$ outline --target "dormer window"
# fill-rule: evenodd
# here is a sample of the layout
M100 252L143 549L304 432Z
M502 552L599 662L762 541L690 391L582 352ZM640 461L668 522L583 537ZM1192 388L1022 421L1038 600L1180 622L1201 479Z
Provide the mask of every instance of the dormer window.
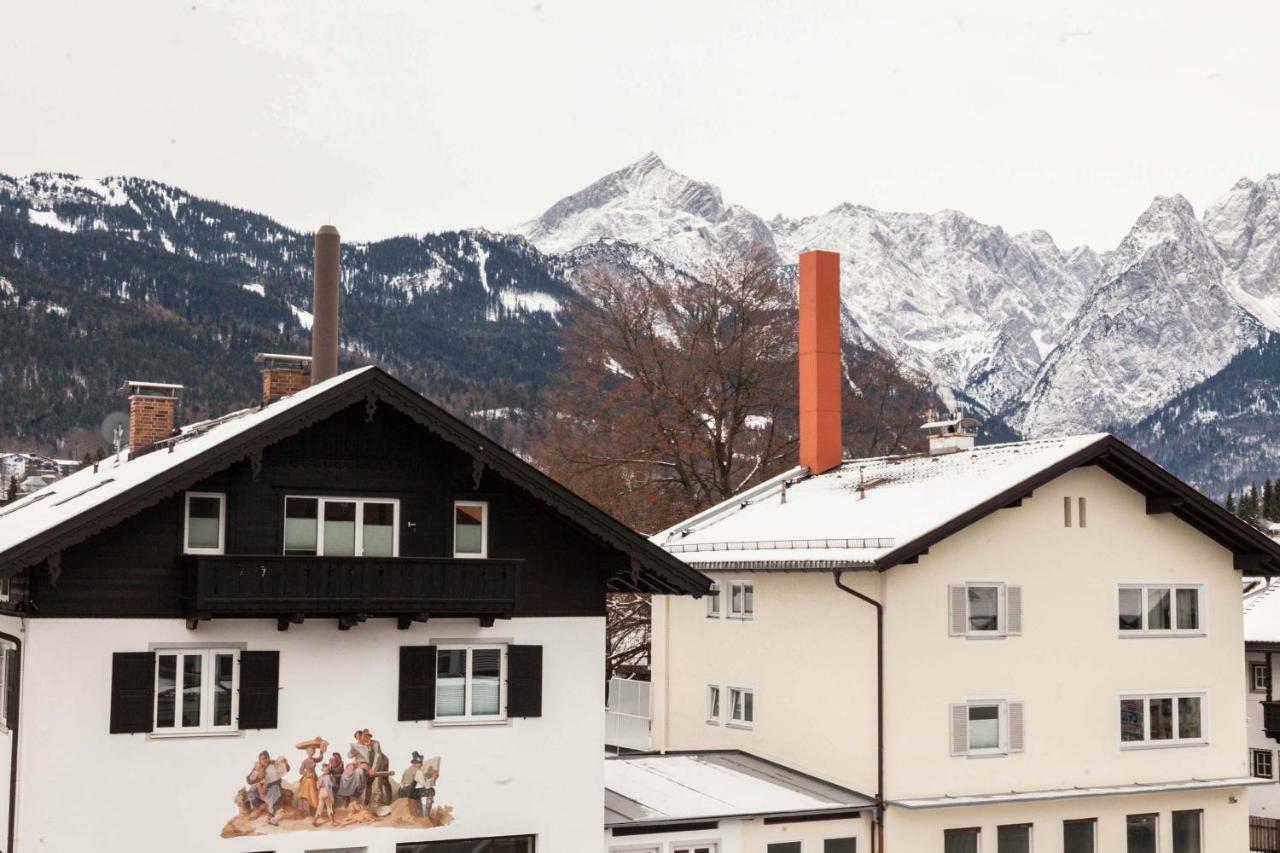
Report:
M454 558L487 558L488 503L473 501L457 501L454 505Z
M399 501L390 499L342 498L291 496L285 498L284 554L294 556L326 556L391 557L398 556L398 521Z
M218 493L188 492L185 497L184 542L184 554L220 554L224 553L226 495Z

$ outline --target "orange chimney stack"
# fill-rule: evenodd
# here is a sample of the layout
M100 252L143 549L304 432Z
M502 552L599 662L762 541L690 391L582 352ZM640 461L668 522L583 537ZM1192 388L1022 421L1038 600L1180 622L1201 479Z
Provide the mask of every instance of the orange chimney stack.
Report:
M813 474L821 474L836 467L842 462L841 395L842 381L839 253L813 250L799 255L799 376L800 396L799 419L799 463Z

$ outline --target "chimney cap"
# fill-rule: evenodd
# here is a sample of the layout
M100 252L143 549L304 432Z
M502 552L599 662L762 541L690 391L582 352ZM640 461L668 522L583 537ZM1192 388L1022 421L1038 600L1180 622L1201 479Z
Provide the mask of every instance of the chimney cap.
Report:
M329 234L338 235L339 233L335 225L327 224L320 227L317 232L319 234Z
M264 364L265 367L290 367L296 369L309 369L312 361L312 356L261 352L255 355L255 362Z
M138 396L169 397L177 397L184 387L180 384L157 383L134 380L127 380L121 390L129 390L131 395Z

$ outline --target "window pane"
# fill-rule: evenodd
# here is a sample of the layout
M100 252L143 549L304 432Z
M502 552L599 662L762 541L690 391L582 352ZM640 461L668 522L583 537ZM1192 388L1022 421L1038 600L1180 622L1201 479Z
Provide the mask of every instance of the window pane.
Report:
M1173 839L1173 853L1202 853L1202 829L1201 825L1202 813L1198 811L1177 811L1172 813Z
M744 613L749 615L754 613L754 584L747 584L744 588Z
M778 842L767 844L766 853L802 853L801 842Z
M474 505L457 505L455 509L455 553L464 554L480 554L484 553L483 542L483 507Z
M1173 699L1167 698L1153 698L1149 700L1150 728L1150 739L1154 741L1159 740L1168 740L1174 738L1173 717Z
M1180 589L1176 591L1177 611L1177 627L1181 630L1197 630L1199 626L1199 589Z
M1127 817L1127 853L1157 853L1157 815L1138 815Z
M232 707L234 659L234 654L214 654L215 673L213 707L213 726L229 726L232 722Z
M1166 588L1150 588L1146 590L1148 611L1147 626L1148 630L1167 630L1171 628L1170 597L1170 590Z
M1031 853L1031 825L1014 825L1012 826L1001 826L997 828L997 853Z
M188 523L187 544L189 548L216 549L220 547L220 525L221 499L213 497L188 497Z
M744 695L744 715L743 720L746 722L753 722L754 717L753 702L753 693L747 691Z
M325 556L355 556L355 534L356 504L352 502L324 502L324 529L323 548Z
M994 749L1000 747L999 716L999 708L995 706L972 706L968 708L969 726L969 749Z
M856 848L856 838L839 838L837 839L828 839L824 840L822 853L857 853Z
M708 719L719 719L720 715L720 692L718 687L709 687L708 692L707 711Z
M462 716L465 712L465 690L466 650L441 650L437 652L436 717Z
M285 504L285 553L295 555L315 555L317 551L317 523L318 501L312 498L287 498Z
M1134 588L1121 588L1119 592L1119 630L1142 630L1143 590Z
M744 604L743 601L744 590L742 584L731 584L731 599L730 612L734 614L739 614L743 613Z
M1064 853L1095 853L1095 821L1091 820L1064 821Z
M1125 699L1120 701L1120 714L1121 738L1123 742L1133 742L1145 740L1144 708L1145 702L1140 699Z
M968 588L969 614L969 631L994 631L998 629L998 588L990 586L979 587L972 586Z
M200 715L202 683L202 673L203 655L183 655L182 720L182 727L198 727L201 723Z
M1198 739L1202 737L1201 718L1201 699L1197 697L1184 697L1178 699L1178 737L1184 739Z
M945 853L978 853L979 849L978 845L979 831L975 829L964 829L962 830L946 830L945 835L945 843L944 847Z
M496 649L477 649L471 651L472 661L472 690L471 711L472 715L494 715L500 713L501 651Z
M170 728L175 725L176 713L176 692L177 670L176 656L171 654L158 655L157 662L157 701L156 728Z
M720 589L718 584L712 584L709 592L707 596L707 616L718 616L720 612Z
M374 557L393 557L394 529L394 505L390 503L364 503L363 508L362 534L363 538L363 556Z

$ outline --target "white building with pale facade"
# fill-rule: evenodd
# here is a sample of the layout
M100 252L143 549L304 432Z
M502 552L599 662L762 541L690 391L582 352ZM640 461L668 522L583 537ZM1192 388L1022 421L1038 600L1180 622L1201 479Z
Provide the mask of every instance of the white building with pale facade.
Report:
M1252 773L1240 679L1242 572L1266 577L1280 571L1279 546L1111 435L1099 434L976 447L965 419L930 424L933 452L869 459L843 459L839 451L839 403L823 320L805 300L839 283L801 256L801 465L655 536L653 541L717 581L712 600L655 597L653 632L654 750L740 750L862 793L877 805L860 816L858 850L933 853L1246 853ZM760 853L822 853L823 839L796 847L759 846Z

